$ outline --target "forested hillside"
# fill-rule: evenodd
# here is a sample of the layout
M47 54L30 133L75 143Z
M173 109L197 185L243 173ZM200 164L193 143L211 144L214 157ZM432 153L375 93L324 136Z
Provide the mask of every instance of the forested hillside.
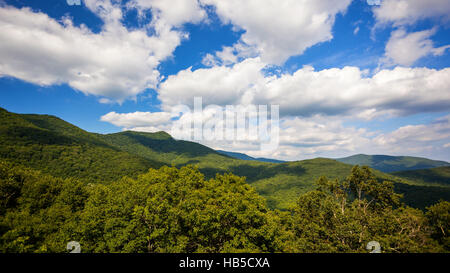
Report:
M134 176L139 173L145 172L149 167L160 167L161 163L133 155L108 144L99 135L86 132L56 117L44 115L21 115L8 112L0 107L0 157L11 162L24 165L58 177L66 178L73 177L92 182L103 182L112 181L123 176Z
M166 132L152 133L131 132L129 131L104 135L87 132L54 116L15 114L0 108L0 159L15 165L27 167L58 178L72 178L89 183L110 183L126 176L134 178L152 168L158 168L165 165L180 167L190 164L197 166L207 179L214 178L217 173L224 174L230 172L236 175L246 177L246 181L254 187L258 193L266 199L269 208L287 209L294 204L298 196L314 189L314 182L322 176L343 181L353 166L332 160L320 158L295 162L273 163L235 159L197 143L175 140ZM379 181L386 180L393 182L398 192L404 195L403 199L406 204L422 209L441 200L450 200L450 185L443 183L432 183L428 184L410 177L392 175L372 170Z
M442 167L427 169L407 171L397 172L391 173L394 175L400 177L426 185L433 185L450 186L450 166L445 166L447 167Z

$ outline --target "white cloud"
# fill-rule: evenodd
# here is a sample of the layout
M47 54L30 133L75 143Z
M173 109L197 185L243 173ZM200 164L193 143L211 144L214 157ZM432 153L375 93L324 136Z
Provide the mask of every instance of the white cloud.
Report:
M274 157L288 159L313 157L323 152L330 153L346 151L355 151L358 146L369 141L364 138L366 134L365 129L344 128L338 119L318 115L308 118L286 118L281 120L280 145L276 151L269 151L261 150L261 142L257 135L258 129L253 126L254 134L247 128L251 124L244 125L243 132L230 139L223 133L220 138L209 139L205 134L199 142L212 148L233 151L243 151L254 156ZM190 111L180 115L178 119L170 119L175 115L167 112L137 112L122 114L111 112L101 117L102 121L111 123L126 130L149 132L165 131L170 133L177 139L183 139L194 140L194 130L192 121L201 121L204 126L213 124L222 126L223 129L225 125L223 118L227 116L227 111L222 107L223 115L217 116L214 108L209 107L200 113ZM204 129L203 134L208 133ZM237 125L236 129L241 127Z
M243 60L251 58L256 58L260 55L256 48L248 45L240 41L231 46L224 46L221 51L216 51L213 55L209 53L206 54L203 59L202 62L204 65L209 66L231 65Z
M355 153L366 144L370 144L370 139L366 138L370 135L365 129L345 128L339 120L318 115L310 118L289 117L280 120L281 126L278 148L274 151L266 151L260 149L260 142L252 139L250 134L238 141L201 141L201 143L215 149L218 149L245 153L255 157L262 157L275 158L285 160L295 160L313 158L320 156L325 156L330 157L335 156L339 156L345 153Z
M185 36L182 32L174 31L169 24L153 21L150 26L154 31L154 35L149 37L147 29L128 30L121 24L122 8L107 1L87 0L83 2L104 21L104 25L100 33L93 33L84 25L77 27L73 25L70 19L66 18L59 22L42 13L34 12L27 8L18 9L10 6L0 6L0 72L0 76L10 76L43 86L66 83L72 87L86 94L106 97L103 102L107 100L121 101L125 99L134 97L148 88L155 88L159 81L160 76L157 68L160 62L169 57ZM178 22L168 20L174 23L184 22L189 19L185 18Z
M291 56L302 54L308 48L316 44L331 40L333 36L331 31L333 26L336 14L345 11L352 0L305 0L301 1L295 0L287 0L283 1L275 0L249 0L245 1L237 0L199 0L204 4L214 6L217 14L224 23L231 23L237 28L245 31L240 40L230 51L235 51L236 56L240 56L242 49L246 51L245 55L256 52L261 57L263 61L272 64L281 64Z
M302 118L298 117L292 118L285 118L282 123L283 127L280 137L280 148L278 152L279 157L287 160L311 158L322 156L332 157L337 156L347 153L357 153L361 147L369 144L369 133L364 129L359 129L352 127L344 127L341 119L326 117L319 115L308 118ZM268 155L260 155L263 156L270 156Z
M447 0L383 0L380 6L373 9L377 22L381 24L392 23L395 25L405 25L414 23L419 20L429 18L441 18L448 22L450 18L450 2Z
M221 51L216 52L217 59L218 58L219 58L222 64L227 65L235 63L238 61L238 56L234 55L236 54L234 51L235 50L234 47L223 47L223 50ZM236 53L238 54L240 53Z
M260 143L247 134L239 141L201 141L201 143L213 148L247 153L257 157L274 157L287 160L313 158L318 156L337 157L360 153L374 154L379 153L399 155L406 154L444 159L448 157L447 150L439 148L450 141L450 128L449 117L443 118L429 124L406 126L392 132L384 133L344 125L347 120L368 120L384 115L406 115L427 112L446 112L450 107L450 69L403 68L381 70L372 76L356 67L336 68L316 71L311 67L304 67L291 74L282 74L278 76L268 76L263 73L264 63L258 58L252 58L230 66L215 66L208 69L188 69L171 76L160 85L159 95L164 111L170 112L179 104L185 104L192 108L194 96L202 97L204 107L211 104L221 105L258 104L280 105L281 117L280 144L276 152L259 151ZM131 122L126 124L127 129L152 132L162 130L170 132L174 121L163 122L135 123ZM179 120L183 123L190 124L191 119L202 119L205 123L212 118L210 114L200 117L190 114L184 114Z
M431 39L429 38L436 33L436 28L433 29L410 33L407 33L403 28L392 32L391 36L386 46L385 58L384 62L390 65L395 64L406 66L411 66L420 58L430 55L438 56L444 54L446 49L450 48L450 45L435 48Z
M119 127L130 128L140 127L145 126L158 126L168 124L171 120L171 114L164 112L144 112L122 113L111 112L101 117L101 121L107 122Z
M316 114L334 115L363 114L368 114L368 109L373 117L376 113L389 113L395 115L401 115L432 111L445 111L449 109L450 103L450 93L446 91L450 89L450 69L437 70L424 68L404 68L398 67L392 70L382 70L370 77L356 67L345 67L341 69L336 68L319 71L315 71L310 67L304 67L291 75L287 74L268 82L266 89L255 96L257 102L265 102L273 104L279 104L281 111L287 114L306 116Z
M432 141L439 141L439 128L435 125L424 125L415 129L420 133L409 132L408 137L401 138L401 131L383 134L362 129L343 126L344 122L349 119L369 120L382 115L405 115L426 112L447 111L450 107L450 69L437 70L424 68L405 68L399 67L389 70L382 70L372 76L356 67L336 68L316 71L311 67L304 67L291 74L283 74L279 76L265 76L262 70L264 65L259 58L248 59L233 66L215 66L209 69L187 70L181 71L176 75L171 76L160 86L159 97L167 111L179 103L192 106L194 96L202 96L205 105L210 104L224 105L229 104L278 104L282 114L279 149L275 152L260 151L258 143L249 139L238 141L203 141L202 143L213 148L247 153L253 156L272 157L289 160L311 158L319 156L336 157L358 153L369 153L401 154L424 155L445 157L442 151L436 151ZM449 139L448 135L442 134L443 138Z
M450 148L444 145L450 140L450 115L437 119L430 124L410 125L401 127L394 131L389 133L380 135L374 138L374 144L382 149L390 152L390 154L398 154L427 155L433 157L439 156L443 158L447 157L448 161L448 149L441 150L443 149L440 147Z
M209 53L207 53L202 59L202 64L209 67L214 66L216 66L218 63L216 59L216 57Z
M261 62L259 58L254 59L248 59L231 67L223 66L217 66L207 69L200 69L193 71L189 68L181 71L174 75L169 76L160 86L158 90L158 97L162 103L163 109L168 110L173 106L180 104L192 105L194 96L202 96L204 104L216 104L220 105L233 104L248 104L252 97L252 93L258 83L266 81L260 71L266 65Z
M198 23L205 19L206 19L207 15L204 9L200 5L197 0L169 0L171 1L163 0L133 0L127 3L129 8L136 8L141 14L145 12L151 11L153 16L157 19L153 19L155 20L162 21L169 25L178 27L188 22L194 23Z
M439 118L429 124L409 125L401 127L391 132L382 133L361 128L347 127L342 124L347 120L340 117L328 117L320 115L316 115L308 118L288 117L281 119L280 142L276 151L268 151L260 150L260 141L256 140L249 134L243 134L239 140L235 139L231 140L221 139L208 140L204 138L199 142L212 148L238 152L243 152L255 157L267 157L288 160L295 160L319 157L340 157L358 153L400 155L425 156L432 158L447 160L450 146L450 116ZM151 132L164 131L172 133L174 137L179 139L188 136L192 139L193 129L186 129L179 135L173 133L172 126L187 126L186 128L191 128L191 120L200 118L204 124L213 121L216 125L219 121L213 115L213 111L207 109L202 116L192 112L183 114L178 121L170 120L170 113L145 113L139 112L124 114L119 114L112 112L102 117L103 121L109 122L128 130Z
M302 68L291 74L283 74L279 76L265 76L262 70L264 65L259 58L245 60L233 66L217 66L207 69L200 69L193 71L189 68L171 76L161 84L158 91L163 109L168 110L173 106L179 104L193 105L193 97L198 96L202 97L205 104L216 104L220 105L233 104L269 104L280 105L281 115L302 116L312 116L318 114L331 116L342 115L357 115L361 118L368 119L384 114L399 115L437 111L447 111L450 107L450 69L407 68L397 67L391 70L382 70L370 77L363 71L356 67L345 67L341 69L336 68L317 71L308 66Z

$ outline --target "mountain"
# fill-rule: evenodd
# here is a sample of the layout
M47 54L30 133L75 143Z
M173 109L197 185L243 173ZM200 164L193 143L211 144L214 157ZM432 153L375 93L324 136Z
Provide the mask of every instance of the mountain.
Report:
M228 156L233 158L245 160L250 160L263 162L274 163L284 163L287 161L275 160L277 159L259 158L255 158L247 155L243 153L231 152L220 150L216 150L217 152Z
M392 173L393 175L425 185L431 185L450 186L450 165L445 167L440 167L428 169L415 170L396 172Z
M331 179L343 180L349 175L352 165L329 159L321 158L292 162L276 163L237 159L221 153L197 143L175 139L165 132L147 133L129 131L105 135L87 132L54 116L44 115L15 114L0 108L0 159L11 164L27 167L55 177L78 179L87 183L108 183L116 181L125 176L136 177L151 168L158 168L165 165L172 165L179 167L189 164L195 165L208 179L215 177L217 173L223 174L230 172L240 176L245 176L247 183L251 184L261 196L265 197L270 208L286 209L295 202L300 194L314 189L316 180L323 175ZM450 200L450 186L442 185L427 185L420 181L406 177L388 174L375 170L374 173L378 179L392 181L399 193L403 193L405 203L420 208L431 205L440 199Z
M365 165L378 170L389 173L402 171L424 169L446 166L450 166L450 163L443 161L430 160L425 158L404 156L371 155L358 154L349 157L336 159L337 161L348 164L353 165Z
M102 139L102 135L87 132L54 116L25 114L14 114L0 108L0 158L15 164L22 165L59 177L67 178L72 177L79 178L89 182L102 182L113 181L123 176L134 176L151 168L161 167L163 163L133 155L107 143Z

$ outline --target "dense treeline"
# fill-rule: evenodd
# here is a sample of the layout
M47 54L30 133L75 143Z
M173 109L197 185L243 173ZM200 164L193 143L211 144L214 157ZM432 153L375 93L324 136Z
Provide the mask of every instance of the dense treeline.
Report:
M368 241L379 241L383 252L446 252L450 250L450 202L442 202L430 207L424 212L401 204L401 196L394 192L392 183L379 183L367 167L354 167L347 179L341 182L320 178L315 190L299 196L296 204L286 211L269 210L265 201L243 178L230 174L219 175L207 181L197 168L190 166L180 168L170 167L152 169L136 178L124 178L112 183L102 184L81 182L72 178L67 179L57 178L32 170L0 161L0 252L65 252L67 243L74 240L80 242L82 252L368 252L365 248Z

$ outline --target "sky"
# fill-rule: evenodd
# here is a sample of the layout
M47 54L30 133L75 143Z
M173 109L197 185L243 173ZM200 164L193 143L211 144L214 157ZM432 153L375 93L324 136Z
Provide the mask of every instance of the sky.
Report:
M291 160L325 157L337 158L361 153L418 156L450 162L450 1L446 0L215 0L79 0L49 0L45 1L19 0L0 0L0 107L16 113L34 113L55 115L87 131L107 134L128 130L152 132L163 130L169 132L174 123L186 117L183 113L173 117L180 104L192 107L195 97L201 97L204 106L209 105L278 105L280 122L279 143L276 150L262 150L256 141L246 135L243 139L226 141L198 140L203 144L216 149L247 153L252 156ZM205 115L200 118L205 121L211 116Z

